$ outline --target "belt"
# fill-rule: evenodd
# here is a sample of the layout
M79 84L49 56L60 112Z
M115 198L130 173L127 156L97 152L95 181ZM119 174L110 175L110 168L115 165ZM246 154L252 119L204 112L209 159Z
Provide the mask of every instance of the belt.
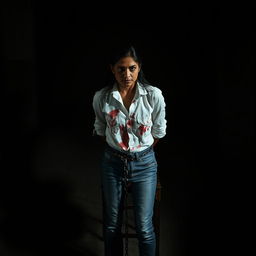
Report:
M153 150L153 147L151 146L144 150L139 152L130 152L128 153L117 150L111 147L107 144L106 146L106 150L110 152L112 154L124 160L124 159L130 161L139 160L140 157L144 156Z

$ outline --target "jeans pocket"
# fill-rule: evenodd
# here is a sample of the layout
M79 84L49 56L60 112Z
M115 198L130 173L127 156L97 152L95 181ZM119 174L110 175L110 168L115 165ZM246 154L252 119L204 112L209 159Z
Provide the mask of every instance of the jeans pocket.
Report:
M105 152L103 154L103 164L108 165L110 166L119 164L120 163L120 159L112 154L112 153L107 150L105 150Z
M140 158L140 160L143 164L146 167L157 166L157 163L154 152L153 150L152 152L150 152L144 156Z

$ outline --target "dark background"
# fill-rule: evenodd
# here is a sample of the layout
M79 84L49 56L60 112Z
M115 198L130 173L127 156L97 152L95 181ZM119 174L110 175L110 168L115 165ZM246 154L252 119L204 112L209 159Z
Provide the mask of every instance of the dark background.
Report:
M35 251L43 246L31 235L31 248L22 240L23 232L36 226L33 232L46 232L49 244L44 245L46 252L51 246L53 254L77 255L65 247L65 242L76 239L84 231L78 228L83 221L83 213L78 207L75 211L72 203L66 199L73 188L65 178L59 173L45 183L38 178L34 167L40 165L37 160L42 144L49 138L65 138L67 142L60 145L68 147L71 140L81 147L80 154L89 162L101 149L102 145L92 134L94 117L92 107L92 98L95 92L103 86L108 70L107 54L116 42L130 40L142 56L145 76L154 85L162 89L167 105L167 136L156 146L161 182L165 196L165 207L176 216L176 251L171 255L209 255L221 252L228 254L235 250L246 256L251 244L251 149L254 136L253 111L253 71L255 67L252 48L252 12L248 9L209 9L202 11L195 9L174 9L166 14L161 12L161 20L146 12L127 18L117 15L102 16L104 21L97 22L101 15L71 4L51 7L28 4L2 6L1 11L1 48L2 62L1 125L1 225L0 232L5 248L16 248L16 252ZM52 209L59 221L52 232L44 228L51 218L46 208ZM23 220L43 209L41 221L34 219L22 225ZM65 221L65 231L69 230L69 236L63 236L63 221ZM53 143L46 146L48 151L55 151ZM52 156L51 161L56 166L58 161ZM20 211L26 207L29 211Z

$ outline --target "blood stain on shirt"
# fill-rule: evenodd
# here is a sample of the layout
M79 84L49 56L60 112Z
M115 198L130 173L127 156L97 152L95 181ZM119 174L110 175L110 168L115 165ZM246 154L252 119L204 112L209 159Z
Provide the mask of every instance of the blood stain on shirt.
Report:
M130 127L134 126L133 125L134 120L128 120L127 122L127 126Z
M135 118L135 113L134 113L130 115L130 118L133 119Z
M143 135L148 129L148 127L144 125L142 125L139 127L140 133L140 135Z
M119 144L121 148L124 148L122 149L126 150L129 148L122 142L120 142Z
M110 116L111 120L110 121L110 126L112 127L116 125L116 118L119 113L119 109L115 109L111 111L107 114Z
M118 126L120 127L120 133L122 140L123 141L118 144L123 148L128 149L129 145L128 144L129 140L129 136L127 130L127 128L123 125Z
M111 117L112 119L116 118L117 114L118 116L119 110L120 109L115 109L113 110L108 113Z

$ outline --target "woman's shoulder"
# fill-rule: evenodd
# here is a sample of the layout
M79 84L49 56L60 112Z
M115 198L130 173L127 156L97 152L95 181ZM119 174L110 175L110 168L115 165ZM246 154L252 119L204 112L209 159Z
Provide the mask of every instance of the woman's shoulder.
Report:
M149 94L153 96L153 95L157 95L162 94L162 90L158 87L154 85L148 84L147 85L146 83L145 88Z
M109 91L109 87L107 86L104 87L100 89L95 91L94 95L94 99L97 100L101 98L105 95L106 95L107 91Z
M95 95L99 96L105 93L109 88L110 87L106 86L102 88L95 91L94 95L97 96Z

